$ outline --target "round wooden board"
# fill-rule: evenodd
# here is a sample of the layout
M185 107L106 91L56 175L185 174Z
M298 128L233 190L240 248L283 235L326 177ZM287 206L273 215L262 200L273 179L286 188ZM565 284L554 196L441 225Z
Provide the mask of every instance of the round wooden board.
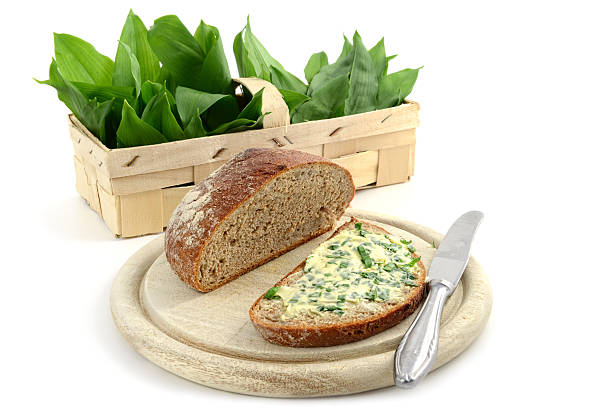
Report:
M112 314L119 331L138 352L157 365L179 376L210 387L245 394L281 397L302 397L349 394L393 385L393 361L395 349L416 313L398 325L368 339L340 346L316 348L294 348L278 346L267 342L260 337L249 320L248 309L258 296L296 266L321 242L332 233L327 233L248 273L215 291L204 294L189 288L171 271L163 253L163 237L157 238L133 255L120 270L113 284L110 301ZM492 300L488 280L481 266L471 257L460 284L448 301L443 312L438 353L434 368L438 368L459 354L480 334L489 316ZM352 209L348 209L347 214L378 224L393 234L412 240L427 269L435 252L430 242L440 242L443 236L427 228L398 218Z

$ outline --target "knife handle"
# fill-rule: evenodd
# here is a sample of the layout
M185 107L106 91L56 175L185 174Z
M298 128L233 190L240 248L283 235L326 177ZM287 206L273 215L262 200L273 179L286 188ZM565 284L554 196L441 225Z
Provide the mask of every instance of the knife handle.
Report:
M395 353L395 383L398 387L407 388L413 388L420 380L426 376L435 360L438 345L440 322L443 307L452 290L442 280L432 280L429 284L430 290L422 308L401 341Z

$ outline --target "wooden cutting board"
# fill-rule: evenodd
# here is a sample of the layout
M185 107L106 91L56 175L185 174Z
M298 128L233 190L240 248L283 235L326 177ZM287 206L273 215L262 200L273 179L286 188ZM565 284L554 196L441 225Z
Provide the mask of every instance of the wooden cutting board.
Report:
M133 255L120 270L113 284L110 301L112 314L119 331L138 352L157 365L179 376L214 388L245 394L281 397L292 396L301 397L349 394L393 385L393 361L395 349L416 313L398 325L368 339L341 346L314 348L294 348L278 346L267 342L260 337L249 320L248 309L258 296L296 266L321 242L329 236L331 232L301 246L212 292L204 294L189 288L171 271L163 252L163 236L157 238ZM492 299L488 280L481 267L472 257L459 285L448 301L443 312L438 355L434 368L438 368L458 355L480 334L489 316ZM432 242L439 243L443 236L423 226L396 218L349 208L347 214L378 224L392 233L412 240L427 269L435 252Z

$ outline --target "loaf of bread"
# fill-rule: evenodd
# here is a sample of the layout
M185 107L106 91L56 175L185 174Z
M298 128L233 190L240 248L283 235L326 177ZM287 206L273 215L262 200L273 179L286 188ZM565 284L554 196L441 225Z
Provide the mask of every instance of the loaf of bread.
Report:
M211 291L308 240L330 230L347 208L355 193L355 188L350 173L342 167L322 157L298 151L279 149L248 149L234 157L189 192L175 210L169 222L165 235L165 254L171 267L181 279L195 289L205 292Z
M389 235L387 231L375 225L359 221L353 218L323 243L302 263L258 299L250 309L250 317L257 331L267 340L276 344L295 347L314 347L339 345L367 338L397 324L416 310L424 294L426 273L425 268L410 241Z

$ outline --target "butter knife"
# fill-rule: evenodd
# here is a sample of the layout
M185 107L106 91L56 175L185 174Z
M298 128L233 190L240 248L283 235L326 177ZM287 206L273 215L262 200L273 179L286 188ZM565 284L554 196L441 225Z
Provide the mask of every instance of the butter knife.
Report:
M464 214L455 221L438 247L428 272L429 293L420 311L401 341L395 353L395 383L398 387L407 388L412 388L427 375L431 368L436 356L438 345L440 322L443 307L447 299L456 287L468 262L470 249L475 233L484 216L480 211L472 211Z

